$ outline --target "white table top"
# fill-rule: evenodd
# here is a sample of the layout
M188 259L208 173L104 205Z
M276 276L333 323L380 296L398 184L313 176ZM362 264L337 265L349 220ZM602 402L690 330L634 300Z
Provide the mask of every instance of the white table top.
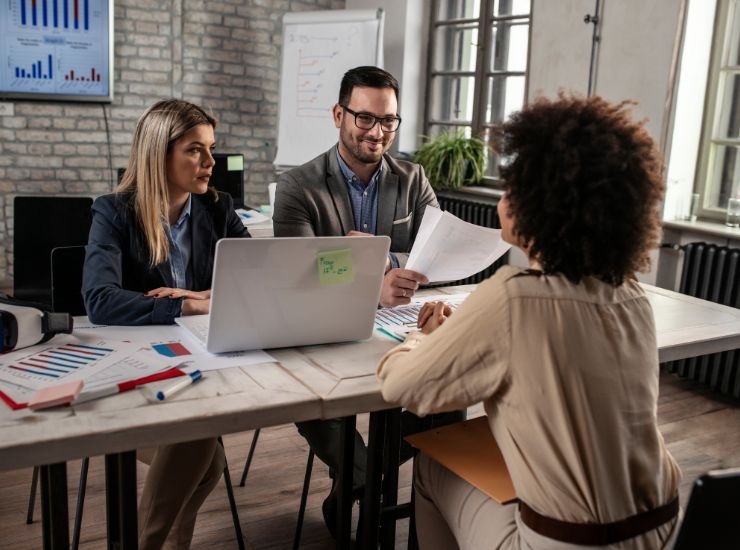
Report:
M377 335L366 341L270 351L278 362L211 372L200 382L165 403L155 402L147 395L171 382L164 381L118 395L70 407L34 412L26 410L13 411L0 404L0 469L10 469L199 438L318 418L332 418L392 407L382 400L375 374L378 359L395 343ZM660 361L665 361L732 349L740 347L740 311L658 288L646 286L656 317ZM472 286L424 290L428 294L470 291Z

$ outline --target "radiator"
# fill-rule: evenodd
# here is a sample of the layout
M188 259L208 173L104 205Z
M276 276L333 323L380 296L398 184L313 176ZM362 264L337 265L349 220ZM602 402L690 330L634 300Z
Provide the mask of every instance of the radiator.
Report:
M740 309L740 249L699 242L694 242L681 247L684 251L684 260L679 291L685 294ZM665 363L668 371L710 386L710 388L735 398L740 398L740 349Z
M438 194L440 208L467 222L477 225L490 228L500 228L497 210L497 199L482 198L478 200L466 199L442 192ZM488 278L501 266L507 263L508 253L487 268L471 277L450 283L444 283L444 285L455 284L477 284Z

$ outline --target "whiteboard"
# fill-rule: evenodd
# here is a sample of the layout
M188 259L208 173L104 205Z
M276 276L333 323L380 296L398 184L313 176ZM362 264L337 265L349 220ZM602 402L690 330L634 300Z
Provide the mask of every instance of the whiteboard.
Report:
M283 45L280 90L277 152L274 165L287 167L301 165L327 150L336 143L339 133L332 120L332 108L337 101L341 79L346 71L357 66L368 65L382 66L383 10L335 10L289 13L283 17Z

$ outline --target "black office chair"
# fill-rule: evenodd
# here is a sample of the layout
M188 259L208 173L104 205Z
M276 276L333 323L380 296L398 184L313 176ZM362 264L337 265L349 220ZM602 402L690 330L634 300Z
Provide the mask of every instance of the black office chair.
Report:
M93 200L89 197L59 197L38 195L15 197L13 205L14 211L13 259L14 265L14 297L51 304L51 277L49 261L51 251L56 247L68 247L87 243L91 220L91 207Z
M674 550L688 550L700 548L710 548L714 550L727 550L740 548L740 468L711 471L695 480L692 491L676 541Z
M65 312L75 315L85 315L86 313L81 292L85 253L85 246L54 247L51 252L51 279L50 283L51 291L51 302L55 312ZM89 462L89 456L82 459L71 549L77 550L79 543ZM244 550L245 546L227 462L223 473L239 550ZM33 516L39 471L38 467L34 467L32 476L31 491L26 523L33 523ZM218 440L223 448L223 441L220 436Z
M305 472L298 517L294 535L293 546L293 550L298 550L300 543L302 533L302 529L310 484L315 453L310 448L309 450ZM256 429L254 433L239 485L244 487L253 458L257 441L260 434L261 429Z

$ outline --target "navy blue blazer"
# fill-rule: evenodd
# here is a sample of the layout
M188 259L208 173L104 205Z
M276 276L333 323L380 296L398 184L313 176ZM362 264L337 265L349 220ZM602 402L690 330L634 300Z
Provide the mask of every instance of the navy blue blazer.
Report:
M86 249L82 289L87 314L93 323L123 325L171 324L181 313L182 299L144 297L145 292L160 287L175 287L169 261L152 268L149 261L150 256L144 235L136 218L131 193L114 193L97 198L92 207L92 224ZM210 191L201 195L192 194L190 223L191 231L191 254L187 273L188 289L198 291L210 289L211 284L216 242L223 237L250 237L234 209L232 198L227 194L219 192L217 201Z

